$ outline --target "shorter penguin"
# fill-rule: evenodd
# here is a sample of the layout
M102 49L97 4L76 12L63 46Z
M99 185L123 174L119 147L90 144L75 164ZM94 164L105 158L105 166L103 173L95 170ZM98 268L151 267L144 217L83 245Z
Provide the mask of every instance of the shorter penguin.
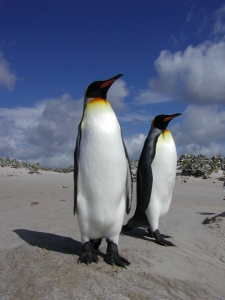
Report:
M122 231L129 231L137 227L142 227L147 225L148 229L148 236L155 237L156 243L166 246L174 246L174 244L166 240L169 236L164 235L159 232L159 218L167 213L171 204L173 188L175 182L177 163L177 154L175 144L172 135L169 130L166 129L170 121L181 114L177 113L172 115L159 115L154 118L148 135L145 141L139 161L137 173L137 206L133 217L129 220L127 224L123 226Z

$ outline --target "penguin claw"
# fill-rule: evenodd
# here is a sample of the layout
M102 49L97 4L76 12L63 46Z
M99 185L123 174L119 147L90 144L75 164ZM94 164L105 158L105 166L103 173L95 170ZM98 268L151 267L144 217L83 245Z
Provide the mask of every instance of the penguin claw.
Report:
M130 262L118 254L113 254L113 253L111 254L107 254L105 258L105 262L113 266L114 266L114 264L118 266L120 266L126 268L126 266L130 265Z
M161 234L163 238L170 238L172 237L164 234Z
M151 232L150 228L149 230L148 228L148 236L154 238L155 238L155 232ZM166 238L170 238L172 237L164 234L162 234L160 232L161 237Z
M156 243L163 246L175 246L173 243L162 238L161 240L156 240Z
M98 258L94 249L94 247L92 243L90 242L86 242L88 243L83 244L82 250L82 254L80 256L78 260L78 263L85 263L87 266L93 262L98 263Z
M123 257L119 255L118 250L118 248L116 244L111 242L108 242L107 251L107 253L104 260L105 260L105 262L113 266L115 263L115 265L120 266L126 268L126 266L130 265L130 262Z
M97 253L81 253L83 254L79 257L78 262L79 263L84 263L88 266L93 262L98 263L98 258L96 254Z
M167 238L165 237L170 237L165 235L164 235L160 233L158 229L157 230L156 229L154 233L155 241L156 243L163 246L175 246L172 242L165 240L164 237Z

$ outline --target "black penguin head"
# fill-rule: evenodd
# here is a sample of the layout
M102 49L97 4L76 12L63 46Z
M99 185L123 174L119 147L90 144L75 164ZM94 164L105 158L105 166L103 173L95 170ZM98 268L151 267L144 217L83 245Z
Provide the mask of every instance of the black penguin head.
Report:
M116 80L122 76L123 76L123 74L119 74L109 79L102 81L96 81L90 84L87 88L85 92L85 98L99 98L106 99L107 95L107 93L110 87Z
M181 113L175 113L177 114L169 115L158 115L153 119L152 124L155 127L159 129L164 130L166 129L170 121L174 118L181 115Z

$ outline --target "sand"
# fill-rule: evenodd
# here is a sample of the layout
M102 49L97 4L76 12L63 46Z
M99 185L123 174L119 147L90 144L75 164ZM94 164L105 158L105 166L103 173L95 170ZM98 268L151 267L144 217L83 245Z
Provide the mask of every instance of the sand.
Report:
M27 169L0 168L0 272L1 276L0 289L0 299L131 299L225 299L225 204L222 178L222 173L216 173L206 180L198 178L187 178L177 175L172 203L168 214L160 220L160 232L173 236L170 239L177 247L164 247L156 244L152 238L148 238L146 230L138 228L125 235L121 234L119 244L119 252L132 263L127 269L108 265L104 262L104 256L106 249L106 242L101 243L99 255L99 263L88 266L76 263L81 251L80 235L77 218L73 216L73 172L68 174L43 171L39 174L29 174ZM134 197L131 214L125 217L124 224L134 213L136 197Z

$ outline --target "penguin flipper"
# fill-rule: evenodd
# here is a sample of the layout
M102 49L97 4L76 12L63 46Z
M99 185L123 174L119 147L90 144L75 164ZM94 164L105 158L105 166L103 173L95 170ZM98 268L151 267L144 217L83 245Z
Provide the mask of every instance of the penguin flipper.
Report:
M157 136L155 140L152 140L148 137L146 138L142 152L139 161L137 173L137 203L135 212L133 217L129 220L127 224L123 226L122 231L129 231L137 227L140 227L144 225L150 227L150 225L145 212L149 204L151 195L153 179L152 169L151 164L153 160L155 155L155 151Z
M126 212L128 215L131 209L132 200L133 194L133 188L132 175L130 162L128 154L124 140L122 135L122 131L121 130L121 135L124 148L125 156L126 154L127 164L127 170L126 187Z
M144 160L142 160L138 167L137 176L137 208L140 213L145 213L150 201L151 193L152 189L153 177L151 165L151 161L148 159Z
M75 215L77 207L77 194L78 184L78 180L79 164L78 165L79 155L80 144L81 136L81 122L78 127L78 132L77 137L75 150L74 155L74 215Z

